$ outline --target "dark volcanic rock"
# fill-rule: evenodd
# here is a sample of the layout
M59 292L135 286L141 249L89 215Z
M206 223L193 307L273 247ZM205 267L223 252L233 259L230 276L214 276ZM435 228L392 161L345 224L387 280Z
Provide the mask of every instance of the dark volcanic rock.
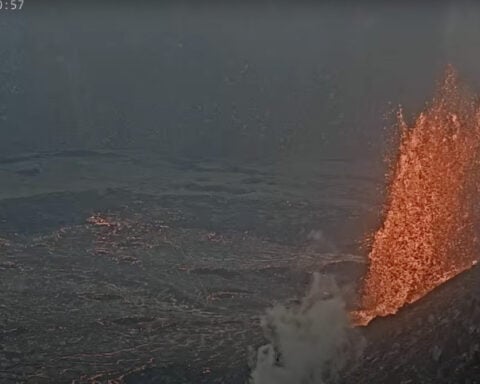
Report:
M476 267L444 284L419 301L403 309L393 316L375 319L363 332L369 344L363 358L358 367L350 371L345 378L344 383L480 383L480 299L478 295L480 282L480 268Z
M362 358L355 367L349 367L341 376L340 382L344 384L425 383L480 383L480 299L477 295L480 283L480 268L477 267L458 276L435 290L419 301L403 309L396 315L373 320L370 325L360 330L368 344ZM217 383L244 384L248 378L248 370L238 362L238 366L213 370L207 374L199 369L185 364L184 368L174 367L167 367L161 371L153 369L145 371L140 375L132 375L127 382L134 384L159 383L170 382L166 378L173 377L171 372L184 372L184 377L177 383ZM216 361L215 363L221 365L221 361Z

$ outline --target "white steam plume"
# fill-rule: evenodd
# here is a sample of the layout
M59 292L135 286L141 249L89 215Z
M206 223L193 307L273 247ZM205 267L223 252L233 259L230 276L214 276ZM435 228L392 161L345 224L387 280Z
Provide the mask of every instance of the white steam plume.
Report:
M269 310L262 320L264 334L269 343L258 349L251 373L250 384L316 384L331 383L337 381L341 372L349 363L353 363L363 350L363 341L357 332L350 325L347 312L339 290L333 279L316 273L308 293L299 304L292 307L277 306Z

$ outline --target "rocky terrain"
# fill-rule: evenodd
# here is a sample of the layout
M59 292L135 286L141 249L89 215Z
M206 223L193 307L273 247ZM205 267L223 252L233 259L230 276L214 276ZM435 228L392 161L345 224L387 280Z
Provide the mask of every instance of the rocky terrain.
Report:
M7 181L2 187L0 205L0 339L0 382L5 383L243 383L248 374L248 349L264 343L258 319L275 302L283 303L303 295L312 271L323 269L337 275L345 286L358 277L363 258L348 251L357 248L347 230L369 205L368 191L373 189L371 178L349 172L345 161L327 161L321 174L308 182L265 167L181 161L172 162L140 155L70 152L3 159L0 163L0 175Z
M258 321L266 308L304 296L313 271L331 274L351 295L352 283L362 277L364 256L354 254L360 247L353 242L360 217L368 217L376 209L372 191L379 184L341 162L326 162L310 180L296 172L298 179L268 168L211 163L173 162L123 154L60 153L1 160L0 173L8 183L2 184L0 206L0 326L0 382L5 383L174 383L244 383L248 376L248 350L265 343ZM360 331L368 343L360 360L340 375L343 383L480 383L478 267L456 277L395 316L377 319Z
M358 366L346 375L346 383L480 383L480 327L479 268L475 267L441 286L419 301L403 309L394 316L376 319L362 330L369 344Z

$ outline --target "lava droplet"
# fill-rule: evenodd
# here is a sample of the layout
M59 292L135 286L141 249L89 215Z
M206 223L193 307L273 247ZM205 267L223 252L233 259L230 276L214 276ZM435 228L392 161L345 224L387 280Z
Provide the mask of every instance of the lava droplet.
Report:
M478 102L468 91L460 87L455 70L449 68L435 98L419 116L411 127L407 126L400 112L398 122L401 129L401 138L398 156L393 166L387 201L385 207L383 224L374 235L369 258L369 267L363 282L360 309L351 313L353 324L366 325L375 317L393 314L406 304L414 302L441 284L475 264L479 255L479 246L475 226L479 223L480 137L480 110Z

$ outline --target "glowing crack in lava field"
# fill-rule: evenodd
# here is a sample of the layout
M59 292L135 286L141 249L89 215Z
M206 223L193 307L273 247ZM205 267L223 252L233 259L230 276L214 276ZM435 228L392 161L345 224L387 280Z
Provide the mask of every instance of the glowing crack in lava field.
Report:
M480 112L478 100L459 84L457 75L453 68L448 68L443 82L439 87L433 100L415 120L413 126L408 126L400 112L397 122L401 130L399 152L391 170L391 177L382 226L373 236L369 258L369 266L363 282L359 310L352 312L353 323L357 325L366 325L375 317L393 314L406 304L414 302L441 284L474 265L479 255L478 239L475 230L479 218L478 201L479 180Z

